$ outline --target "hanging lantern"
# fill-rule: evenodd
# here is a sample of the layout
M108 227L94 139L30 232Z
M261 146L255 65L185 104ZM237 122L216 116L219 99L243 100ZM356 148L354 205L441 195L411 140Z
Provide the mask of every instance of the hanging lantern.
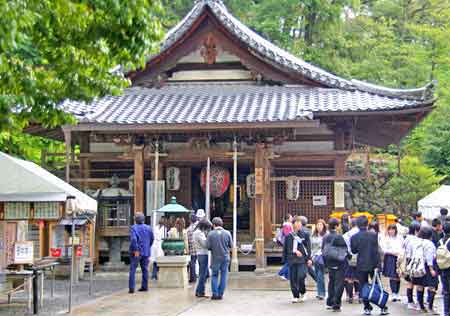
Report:
M211 166L210 171L210 195L216 198L221 197L227 190L230 184L230 174L228 170L222 167L216 166ZM206 168L203 168L201 172L201 188L205 193L206 185Z
M168 167L166 171L166 177L167 189L170 191L178 191L180 188L180 169L176 167Z
M299 199L300 191L300 182L297 178L292 176L293 177L288 177L286 181L286 196L288 200L297 200Z
M246 182L247 196L250 198L255 198L256 192L256 179L255 174L249 174L246 178Z

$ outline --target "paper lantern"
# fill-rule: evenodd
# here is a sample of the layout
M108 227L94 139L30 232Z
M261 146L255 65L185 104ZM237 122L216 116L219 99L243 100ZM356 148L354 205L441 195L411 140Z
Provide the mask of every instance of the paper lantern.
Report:
M256 192L256 179L255 174L249 174L246 178L246 186L247 196L250 198L255 198Z
M230 184L230 174L228 170L222 167L216 166L212 166L210 169L210 195L216 198L221 197L227 190ZM204 192L206 191L206 168L203 168L201 172L201 187Z
M180 188L180 169L176 167L168 167L166 171L166 177L167 189L170 191L178 191Z
M299 199L300 191L300 181L295 178L297 177L288 177L288 179L286 181L286 196L288 200L297 200Z

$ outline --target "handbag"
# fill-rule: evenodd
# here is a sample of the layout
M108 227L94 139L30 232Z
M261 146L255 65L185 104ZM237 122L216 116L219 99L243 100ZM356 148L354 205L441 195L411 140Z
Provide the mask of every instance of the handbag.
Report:
M374 276L372 284L364 284L361 290L361 296L363 300L367 300L381 308L385 308L387 303L389 299L389 293L384 290L378 270L375 270Z
M348 255L348 251L347 247L337 247L333 245L333 244L336 239L336 237L334 237L332 241L324 246L323 248L322 255L325 260L329 261L334 261L343 262L345 261Z
M324 264L324 260L323 255L317 255L313 257L313 261L315 264L323 266Z

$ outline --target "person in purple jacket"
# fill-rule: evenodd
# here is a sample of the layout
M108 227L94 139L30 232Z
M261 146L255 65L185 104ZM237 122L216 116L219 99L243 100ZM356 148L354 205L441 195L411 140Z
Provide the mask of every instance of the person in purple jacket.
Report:
M150 253L154 238L152 228L145 224L144 225L145 217L142 213L137 213L135 216L135 220L136 224L131 226L130 231L130 248L129 246L130 257L129 290L130 295L135 292L135 276L138 265L140 265L142 272L142 283L139 291L148 291L148 269Z

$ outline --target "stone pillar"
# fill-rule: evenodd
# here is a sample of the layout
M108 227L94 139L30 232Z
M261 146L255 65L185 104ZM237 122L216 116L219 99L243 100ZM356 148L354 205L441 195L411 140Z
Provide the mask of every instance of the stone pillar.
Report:
M256 180L255 209L255 237L256 259L256 273L263 273L265 269L264 237L264 187L265 151L264 144L259 144L259 142L256 146L255 159L255 176Z
M126 266L125 265L121 260L121 237L110 237L109 240L109 261L104 265L103 269L107 271L117 271L124 270Z

